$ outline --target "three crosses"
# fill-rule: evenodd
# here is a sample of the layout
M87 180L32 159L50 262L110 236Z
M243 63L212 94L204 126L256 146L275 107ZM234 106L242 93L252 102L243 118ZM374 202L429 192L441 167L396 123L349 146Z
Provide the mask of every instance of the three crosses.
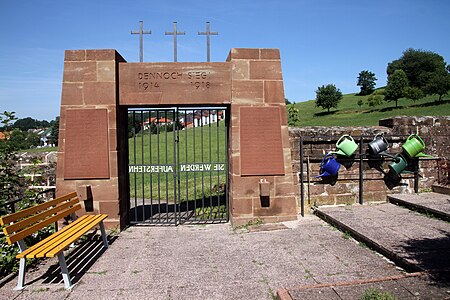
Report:
M139 21L140 25L139 31L131 31L131 34L139 34L140 48L140 62L143 62L143 35L146 34L151 34L152 32L148 30L143 30L143 21ZM181 32L177 31L177 22L173 22L173 32L165 32L165 35L173 35L174 39L174 62L177 62L177 36L180 35L185 35L185 31ZM207 39L207 62L210 62L210 36L213 35L218 35L218 32L211 32L210 29L210 22L206 22L206 31L204 32L198 32L198 35L206 35Z

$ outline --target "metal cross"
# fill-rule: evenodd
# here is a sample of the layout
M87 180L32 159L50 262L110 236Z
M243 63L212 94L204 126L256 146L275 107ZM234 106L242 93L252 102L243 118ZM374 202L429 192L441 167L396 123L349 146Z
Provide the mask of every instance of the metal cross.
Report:
M139 34L140 42L140 62L143 62L143 34L151 34L152 32L148 30L143 30L143 21L139 21L140 25L140 27L139 31L131 31L131 34Z
M206 35L207 37L207 62L210 62L210 36L213 35L218 35L218 32L211 32L210 29L210 22L206 22L206 32L198 32L198 35Z
M174 62L177 62L177 35L185 35L185 32L178 32L177 29L177 22L173 22L174 30L173 32L165 32L165 35L173 35L174 37Z

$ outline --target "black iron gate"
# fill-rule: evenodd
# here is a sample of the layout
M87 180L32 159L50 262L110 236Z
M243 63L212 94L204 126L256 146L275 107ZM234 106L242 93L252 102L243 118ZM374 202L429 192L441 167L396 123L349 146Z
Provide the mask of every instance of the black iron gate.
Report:
M128 166L130 190L130 224L167 224L228 222L227 167L228 163L227 158L227 118L226 108L176 108L162 109L128 109L128 128L129 162Z

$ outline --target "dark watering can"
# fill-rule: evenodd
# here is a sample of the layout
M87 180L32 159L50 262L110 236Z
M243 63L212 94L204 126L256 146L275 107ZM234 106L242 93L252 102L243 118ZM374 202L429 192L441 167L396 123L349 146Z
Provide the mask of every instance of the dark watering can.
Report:
M316 178L324 176L336 176L338 173L340 166L340 165L336 160L332 153L329 153L324 156L320 165L320 169L322 174L316 176Z
M394 154L393 156L385 151L389 148L389 144L383 134L378 134L374 137L373 141L369 142L368 146L369 148L369 153L373 156L380 156L380 155L394 158Z
M397 154L395 157L393 162L389 164L389 169L397 174L399 174L403 172L407 166L408 165L407 161L403 155L401 154Z
M402 146L403 149L407 156L411 158L418 157L432 157L421 152L425 149L425 144L423 140L416 134L411 134Z
M350 135L344 135L337 141L336 146L338 150L339 151L331 152L329 153L335 153L341 155L347 156L349 157L353 155L358 147L356 143Z

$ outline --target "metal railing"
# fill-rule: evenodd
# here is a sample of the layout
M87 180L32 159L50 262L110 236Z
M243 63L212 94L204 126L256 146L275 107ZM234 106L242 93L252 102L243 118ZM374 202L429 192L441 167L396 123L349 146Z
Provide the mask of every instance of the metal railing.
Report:
M304 216L305 204L305 191L304 164L307 164L306 174L308 182L308 188L307 192L308 202L310 205L310 191L309 184L321 182L320 180L310 182L309 166L311 162L316 163L320 163L323 158L307 156L305 159L305 145L320 145L335 144L340 137L341 136L323 136L300 136L300 182L301 204L301 215ZM374 136L364 135L352 136L354 140L358 143L358 149L356 154L351 158L343 158L338 160L344 163L359 162L358 178L353 178L337 179L337 181L343 180L348 181L358 181L359 189L358 198L359 204L364 204L364 180L381 180L379 179L364 178L364 172L363 163L379 161L381 159L371 157L363 151L367 148L367 144L372 141ZM439 157L427 158L422 157L418 158L413 158L413 170L409 176L402 176L402 179L414 179L414 189L415 193L419 193L419 162L428 160L439 161L443 159ZM404 142L409 135L385 135L385 137L390 143L394 142L397 143ZM384 162L394 161L394 159L385 157Z

